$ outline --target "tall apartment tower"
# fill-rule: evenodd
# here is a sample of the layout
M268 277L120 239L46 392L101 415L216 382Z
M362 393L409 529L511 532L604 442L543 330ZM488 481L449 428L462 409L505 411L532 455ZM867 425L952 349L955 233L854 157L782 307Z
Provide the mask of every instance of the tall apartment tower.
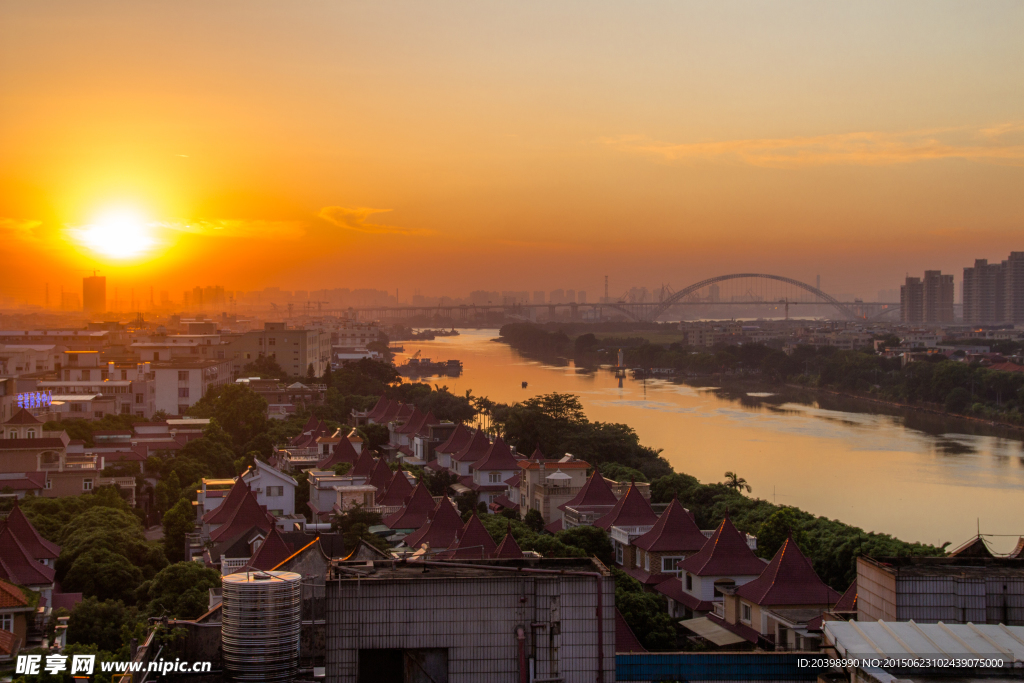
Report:
M989 264L987 259L976 259L974 267L964 268L963 283L963 319L966 324L983 324L1000 322L1002 318L1004 293L1003 264Z
M1024 323L1024 252L1011 252L1009 258L1001 263L1004 287L1002 305L1003 316L1001 321L1015 324Z
M920 323L924 322L924 285L921 278L907 276L905 283L900 289L901 315L901 321L905 323Z
M94 276L96 275L83 278L83 311L88 314L99 314L106 312L106 280L105 276Z
M924 272L923 287L923 315L925 323L951 323L955 320L953 316L954 292L954 284L953 275L943 275L941 271L933 270Z

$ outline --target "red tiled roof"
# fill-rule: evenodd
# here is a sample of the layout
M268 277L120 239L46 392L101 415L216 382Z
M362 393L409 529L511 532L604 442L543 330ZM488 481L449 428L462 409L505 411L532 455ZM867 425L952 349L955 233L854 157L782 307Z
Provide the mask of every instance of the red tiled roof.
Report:
M446 469L441 465L439 461L433 460L429 462L423 467L433 470L431 471L439 472Z
M377 490L376 499L376 504L384 506L389 506L404 505L406 500L413 491L413 486L404 473L400 470L394 473L389 483L384 491Z
M285 541L275 525L270 531L267 537L253 555L248 563L248 568L264 571L269 571L291 556L293 551L292 546Z
M619 500L609 513L595 521L593 525L607 530L613 525L628 526L634 526L654 524L658 521L658 517L652 508L648 500L636 489L635 484L631 484L625 495Z
M11 425L41 424L41 421L31 414L28 410L22 408L15 412L12 417L4 424Z
M982 537L978 536L950 553L950 556L975 557L984 558L993 558L994 556L989 549L985 541Z
M635 540L632 544L649 552L662 552L666 551L679 552L687 554L694 553L700 550L708 540L696 524L691 514L674 498L650 531Z
M519 505L504 495L500 495L495 497L490 505L492 509L498 508L502 508L512 510L519 510Z
M626 622L623 616L619 610L615 607L615 653L644 652L648 652L639 641Z
M375 461L369 449L364 449L356 461L349 474L353 476L369 476L374 466Z
M379 458L375 463L366 483L377 487L377 494L382 494L390 484L393 478L393 474L388 465L383 458Z
M497 545L476 514L472 514L459 534L457 542L452 546L453 552L446 556L451 559L468 559L472 558L485 559L492 556L497 549Z
M415 433L418 436L428 436L429 432L429 426L438 424L438 420L431 411L428 411Z
M484 456L473 464L472 468L479 471L492 470L518 471L518 460L513 456L509 447L500 437L497 437Z
M375 419L384 413L390 403L391 402L382 395L381 395L374 407L367 413L366 420Z
M43 538L31 524L15 501L14 506L6 519L3 523L11 530L31 557L36 560L47 559L56 560L60 553L61 547Z
M249 529L256 527L263 531L269 531L274 525L272 516L266 511L265 507L260 505L252 491L248 490L229 521L223 524L210 534L211 541L222 541L227 540Z
M679 562L678 567L698 576L759 576L765 568L765 563L755 555L748 545L744 534L738 531L727 516L711 537L697 553Z
M0 450L19 450L32 449L36 450L49 449L61 449L65 447L64 442L59 438L48 438L16 439L0 439Z
M590 469L589 463L577 460L575 461L561 462L557 460L538 461L525 458L518 461L517 466L522 469L537 470L543 463L547 469Z
M105 462L118 462L127 461L144 462L147 458L147 456L135 449L127 451L116 451L103 454Z
M539 446L537 446L534 451L529 457L530 460L545 460L546 457L541 450Z
M11 632L1 629L0 630L0 654L7 656L13 656L19 648L19 641L20 639Z
M317 469L329 469L335 466L346 462L354 465L360 456L346 437L342 437L334 446L332 454L319 461L317 465Z
M566 507L576 507L596 505L616 505L618 502L610 485L595 469L578 494L569 501L558 506L558 509L564 511Z
M0 580L0 609L24 607L28 605L28 601L23 592L16 586L4 580Z
M53 583L55 570L36 561L21 543L11 529L4 524L0 529L0 578L15 584L26 586L48 585Z
M788 538L758 578L737 588L735 594L760 606L796 605L834 605L840 598L839 594L824 584L815 572L808 558L801 552L792 538Z
M712 611L714 604L712 601L704 601L684 591L681 580L676 577L668 575L661 575L668 577L654 585L654 590L666 596L696 612L708 612Z
M248 485L239 477L229 491L226 499L217 507L204 513L202 520L204 524L218 525L228 522L231 518L235 510L240 504L249 491Z
M545 526L544 525L544 530L549 533L554 534L562 530L563 528L563 523L562 519L559 519Z
M994 363L988 366L988 369L1007 372L1020 373L1024 373L1024 366L1009 362L1003 362L1001 363Z
M452 454L452 458L458 461L475 462L485 455L490 448L491 444L482 430L477 430L470 441L461 449L457 452Z
M405 545L411 548L417 548L424 543L429 543L431 549L437 550L450 547L455 540L462 526L462 521L461 517L449 498L443 497L432 512L427 523L404 539Z
M512 535L511 530L511 522L509 522L508 529L504 538L492 555L493 558L510 559L515 559L522 558L523 554L520 547Z
M472 437L471 433L464 425L460 423L444 443L434 449L436 453L445 453L449 454L457 452L466 446L470 441Z
M517 488L520 486L522 479L522 474L517 474L512 477L504 482L509 488Z
M52 609L58 609L63 608L73 612L74 607L83 601L83 595L81 592L71 593L55 592L51 594Z
M26 472L22 478L14 479L6 479L2 480L2 488L10 488L14 491L26 491L30 490L37 491L45 488L46 472Z
M833 611L840 612L852 612L857 610L857 603L858 595L856 578L854 580L840 598L838 602L833 606Z
M397 400L395 400L388 403L385 409L377 416L373 418L376 423L381 424L386 424L397 416L403 404Z
M393 419L407 419L412 415L414 408L411 404L400 404L400 405Z
M414 407L412 412L404 424L398 427L393 431L397 434L415 433L421 426L425 416L418 410L420 409Z
M419 529L428 519L435 506L433 498L424 484L420 483L413 490L403 508L394 514L385 518L382 523L392 529Z

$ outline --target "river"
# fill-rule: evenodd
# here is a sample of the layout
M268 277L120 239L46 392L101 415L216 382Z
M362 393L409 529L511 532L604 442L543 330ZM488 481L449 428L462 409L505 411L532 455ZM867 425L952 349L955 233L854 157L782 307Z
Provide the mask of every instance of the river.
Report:
M428 379L457 393L471 392L503 403L553 392L578 394L590 420L625 423L635 429L644 445L661 450L674 469L707 482L723 481L725 471L735 471L749 482L755 496L906 540L957 546L973 537L979 527L995 551L1009 552L1024 528L1024 448L1019 438L962 421L889 410L861 402L808 395L796 400L753 392L745 397L658 380L617 380L610 371L585 372L526 359L508 346L494 341L498 330L462 330L461 336L406 342L398 362L417 351L434 360L460 359L465 366L462 376Z

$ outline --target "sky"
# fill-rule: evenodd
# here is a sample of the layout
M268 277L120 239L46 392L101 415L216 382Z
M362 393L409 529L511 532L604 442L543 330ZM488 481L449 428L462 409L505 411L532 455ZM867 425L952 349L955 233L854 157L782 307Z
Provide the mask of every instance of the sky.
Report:
M755 271L787 276L870 299L927 268L960 274L976 258L1000 260L1024 245L1024 4L1017 0L971 3L928 0L842 2L661 0L633 3L592 0L482 2L194 0L69 1L7 0L0 4L0 294L42 304L45 286L78 292L82 276L96 269L112 285L171 291L218 283L231 290L361 287L461 296L472 290L584 289L595 299L607 273L613 292L666 282L676 289L717 274Z

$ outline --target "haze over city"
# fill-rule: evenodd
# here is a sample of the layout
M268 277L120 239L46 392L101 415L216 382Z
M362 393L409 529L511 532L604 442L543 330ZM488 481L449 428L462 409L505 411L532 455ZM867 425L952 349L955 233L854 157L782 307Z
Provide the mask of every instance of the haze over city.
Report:
M952 2L776 3L531 3L485 7L470 3L305 3L301 10L263 0L243 3L7 2L0 12L0 295L41 305L45 288L79 291L82 277L95 268L122 291L170 290L174 299L195 285L223 284L228 290L358 288L463 297L473 290L576 288L597 296L611 272L616 295L632 286L684 285L729 271L779 273L868 300L928 267L958 274L976 258L1005 259L1024 223L1024 43L1024 7L1012 1L972 6Z

